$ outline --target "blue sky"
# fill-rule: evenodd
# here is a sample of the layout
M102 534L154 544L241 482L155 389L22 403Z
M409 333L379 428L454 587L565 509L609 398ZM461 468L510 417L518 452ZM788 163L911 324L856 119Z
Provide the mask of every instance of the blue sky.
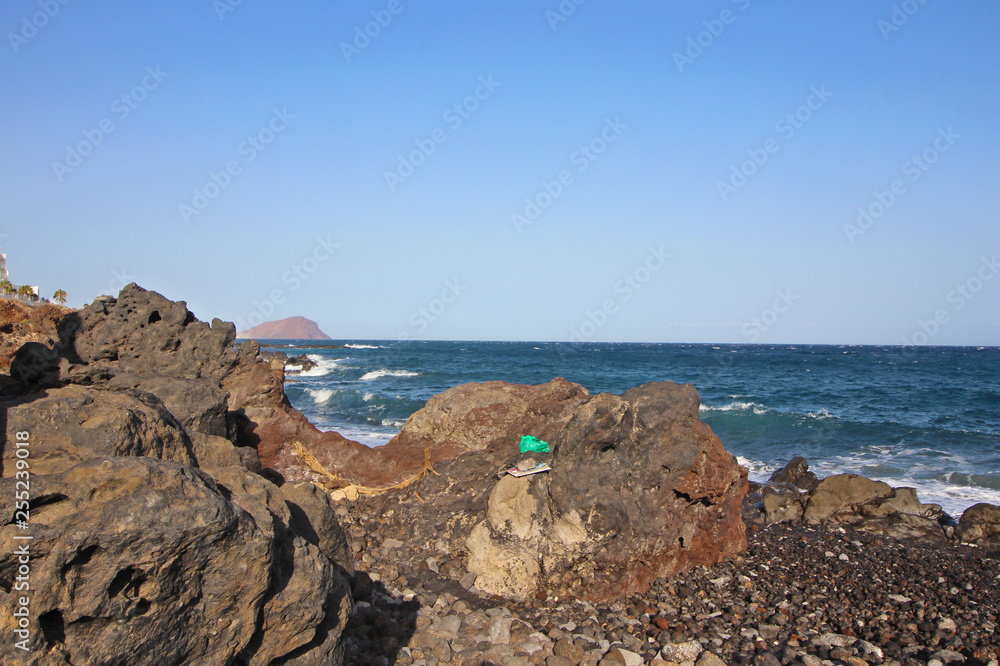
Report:
M693 3L383 1L281 5L255 0L206 0L168 5L11 0L0 7L0 238L15 282L68 291L70 305L82 305L131 281L187 303L200 319L218 317L247 325L296 314L313 318L334 338L370 338L997 345L1000 341L1000 255L999 4L983 1L758 3L754 0Z

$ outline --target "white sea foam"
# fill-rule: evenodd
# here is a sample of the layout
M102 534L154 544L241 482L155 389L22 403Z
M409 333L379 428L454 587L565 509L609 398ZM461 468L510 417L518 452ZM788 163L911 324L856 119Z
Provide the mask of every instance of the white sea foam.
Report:
M284 369L287 372L301 372L304 366L298 365L286 365Z
M835 416L829 412L826 408L822 408L816 413L811 412L807 412L807 416L813 418L820 419L824 419L835 418Z
M743 456L737 456L737 462L748 470L749 480L761 483L767 481L771 474L779 468L764 462L750 459Z
M946 481L930 480L917 480L905 477L901 479L884 479L894 487L909 486L916 488L921 503L932 503L941 505L943 509L955 518L959 518L963 511L974 504L983 502L992 504L1000 505L1000 490L966 485L954 485Z
M306 357L317 366L308 370L299 373L303 377L317 377L324 376L328 374L338 367L338 363L345 360L344 358L338 359L329 359L317 354L310 354Z
M368 402L375 398L374 393L370 392L367 392L363 394L363 401Z
M940 472L942 459L959 458L934 449L924 448L916 450L907 449L904 441L897 444L868 445L858 450L829 458L810 459L810 468L821 478L846 472L860 474L873 480L886 482L893 487L911 487L916 489L920 501L925 504L931 503L940 505L944 510L957 519L966 508L980 502L1000 504L1000 476L953 471L945 473ZM974 463L966 462L958 466L968 469L975 469Z
M353 440L372 448L383 446L398 433L398 429L382 428L340 423L335 425L322 427L321 430L333 430L339 433L347 439Z
M752 410L755 414L760 415L770 411L765 407L757 403L753 402L734 401L726 405L718 407L714 407L703 404L699 405L699 411L705 412L712 411L720 411L725 412L737 410Z
M332 389L307 389L304 390L313 398L315 404L319 405L325 403L334 395L335 391Z
M360 377L360 381L372 381L386 376L397 377L405 377L418 376L420 373L403 370L398 370L378 369L380 370L371 371Z
M965 473L953 472L934 478L920 478L922 472L926 474L933 473L927 466L917 466L904 469L878 462L874 457L852 455L830 459L810 458L810 470L822 478L847 472L860 474L870 479L887 483L893 487L911 487L916 489L920 503L937 504L957 520L963 511L974 504L982 502L1000 505L1000 487L990 488L994 480L1000 481L998 477L971 477ZM772 473L781 467L742 456L737 456L737 462L748 469L748 477L751 482L765 483Z
M378 349L382 347L369 345L359 344L346 344L344 348L357 349Z

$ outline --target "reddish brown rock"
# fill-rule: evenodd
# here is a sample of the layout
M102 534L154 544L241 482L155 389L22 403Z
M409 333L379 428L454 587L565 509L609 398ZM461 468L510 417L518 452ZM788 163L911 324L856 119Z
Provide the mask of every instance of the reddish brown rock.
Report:
M18 349L28 342L37 342L51 347L59 343L60 339L73 334L73 315L76 311L70 308L52 304L30 305L17 300L0 297L0 370L8 369Z
M746 472L698 417L699 398L693 386L659 382L628 390L623 396L604 394L592 396L582 387L558 378L544 385L527 386L493 382L460 386L432 399L423 410L413 415L397 438L383 449L386 453L426 448L439 457L454 456L415 483L377 500L396 509L391 516L400 531L417 541L443 543L475 575L479 591L517 599L530 599L540 592L602 600L646 590L652 580L740 553L747 544L739 506L747 490ZM552 464L552 471L519 478L496 473L529 457ZM550 443L551 454L520 454L519 441L527 433Z

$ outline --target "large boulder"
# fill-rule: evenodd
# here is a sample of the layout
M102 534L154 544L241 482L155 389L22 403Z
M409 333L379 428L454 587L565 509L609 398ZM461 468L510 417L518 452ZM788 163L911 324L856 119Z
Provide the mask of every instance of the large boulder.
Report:
M286 483L281 486L281 491L290 513L290 526L294 532L316 547L333 561L338 563L349 572L353 572L353 557L348 549L345 534L335 513L329 496L312 483Z
M768 480L769 484L790 485L803 490L809 491L814 489L819 481L817 475L809 470L808 461L803 457L799 456L793 458L780 470L773 473Z
M232 324L198 322L184 306L130 284L118 298L104 297L70 319L49 342L26 344L14 357L11 376L0 382L0 454L0 490L13 498L18 474L30 473L30 537L32 595L27 644L39 664L216 663L325 665L342 663L342 635L351 603L348 583L353 561L328 498L312 486L287 483L283 488L258 474L257 433L273 437L305 433L321 444L325 438L289 405L283 391L281 371L258 359L256 342L234 349ZM22 535L10 516L0 531L0 627L16 628L14 578L21 565L15 550ZM0 662L17 661L23 654L8 642L0 646ZM29 446L16 445L28 432Z
M76 386L62 388L0 402L0 410L6 411L6 442L13 442L17 431L29 432L32 438L31 453L31 475L62 472L81 461L100 456L147 456L190 465L196 464L189 437L181 425L152 394L130 390L112 391ZM3 476L13 475L15 450L12 445L3 449Z
M0 331L30 328L34 337L21 337L36 344L23 346L11 367L11 377L0 377L0 395L25 394L68 385L138 389L155 394L192 434L193 445L216 467L237 455L250 470L266 467L283 480L325 482L325 475L309 467L295 452L295 442L304 443L327 469L343 470L346 479L359 482L376 481L371 472L381 466L366 464L369 449L334 432L321 432L291 406L285 394L283 366L261 359L259 343L250 340L235 347L235 326L217 319L210 324L199 321L182 300L175 302L133 283L125 287L117 297L102 296L79 312L23 308L9 314L7 324L0 310ZM405 473L423 463L404 459L390 464ZM216 438L225 437L241 449L230 455ZM250 455L244 448L251 448L257 453Z
M211 470L211 475L222 492L232 497L232 502L249 513L269 537L275 549L269 574L270 585L262 608L260 634L252 652L251 664L267 664L289 654L308 651L308 658L295 663L320 665L338 662L342 656L342 646L339 640L351 602L344 564L348 565L346 541L341 533L323 552L313 534L301 532L303 512L300 504L291 503L282 489L239 466ZM317 523L328 516L314 515ZM292 493L298 499L302 494Z
M228 438L232 438L233 420L228 413L228 393L222 389L220 382L213 378L191 379L156 375L139 377L122 374L114 377L108 385L115 388L132 388L153 394L163 402L168 411L178 419L187 431Z
M892 492L892 488L884 482L874 481L855 474L838 474L823 479L812 492L805 507L804 519L809 523L816 524L832 519L836 516L853 515L859 506L881 497L887 496Z
M308 466L295 452L294 444L301 441L328 469L351 469L355 460L365 458L369 449L334 432L321 432L291 405L284 392L284 369L260 358L260 345L255 341L246 341L235 347L235 325L215 319L210 325L198 320L183 301L173 302L159 294L130 283L116 298L102 297L81 311L79 329L73 338L59 348L62 355L60 374L62 382L127 385L156 393L189 429L216 437L227 436L239 447L251 447L258 453L260 463L288 481L325 482L324 476ZM366 464L357 464L358 480L373 467ZM226 395L224 409L218 397Z
M157 375L195 379L203 377L222 378L235 362L235 325L215 318L211 325L197 320L182 301L174 302L155 292L145 290L133 283L125 287L116 298L100 298L80 312L81 325L74 338L70 359L89 366L102 365L113 368L116 374Z
M454 456L411 484L388 494L395 509L386 516L402 534L423 543L436 543L464 562L480 592L522 600L548 594L603 600L645 591L652 580L737 554L747 547L740 506L747 487L746 472L698 416L699 397L693 386L660 381L631 389L621 396L606 394L591 396L582 386L559 379L536 387L495 382L463 385L436 397L409 420L396 440L383 448L413 446ZM530 457L551 464L551 471L518 478L497 473ZM520 454L519 441L527 433L549 442L551 454Z
M334 563L287 527L291 517L278 488L240 468L231 468L225 477L227 488L196 468L150 458L96 457L60 472L31 477L33 503L28 532L9 522L0 528L0 627L17 627L15 598L20 594L13 584L20 569L18 549L26 543L30 553L31 598L27 634L21 636L37 664L232 663L266 664L283 657L304 656L294 663L340 663L339 639L350 601L345 580ZM0 644L0 661L18 664L24 653L10 639ZM9 475L0 480L0 492L13 498L16 479ZM28 534L30 542L15 539Z
M1000 506L983 503L979 503L965 510L960 518L957 535L962 542L1000 549Z

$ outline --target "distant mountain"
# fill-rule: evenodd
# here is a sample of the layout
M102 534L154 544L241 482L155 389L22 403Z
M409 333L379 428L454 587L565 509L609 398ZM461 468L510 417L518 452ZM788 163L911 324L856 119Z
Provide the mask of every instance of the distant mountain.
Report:
M246 331L236 333L238 338L261 339L296 339L319 340L330 340L331 338L320 330L316 322L301 316L296 316L275 321L265 322Z

